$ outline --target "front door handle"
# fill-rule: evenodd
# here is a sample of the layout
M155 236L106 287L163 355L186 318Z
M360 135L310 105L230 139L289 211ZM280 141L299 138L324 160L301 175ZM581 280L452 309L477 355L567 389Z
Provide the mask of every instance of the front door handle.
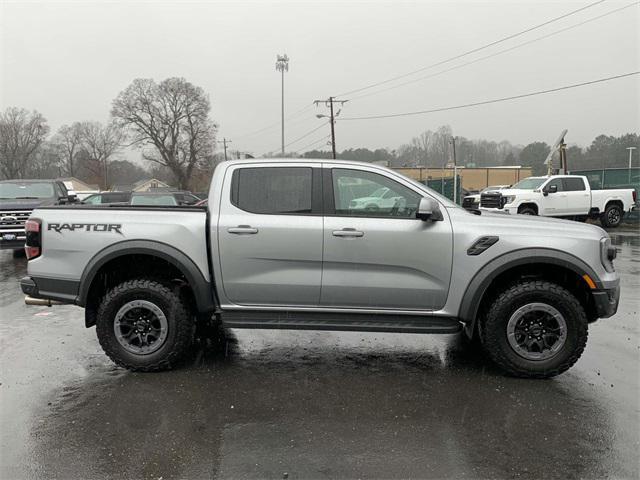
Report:
M332 232L332 235L338 237L362 237L364 236L364 232L355 230L356 229L350 228L345 228L341 230L336 230Z
M227 229L228 233L235 234L257 234L259 230L248 225L240 225L236 227L231 227Z

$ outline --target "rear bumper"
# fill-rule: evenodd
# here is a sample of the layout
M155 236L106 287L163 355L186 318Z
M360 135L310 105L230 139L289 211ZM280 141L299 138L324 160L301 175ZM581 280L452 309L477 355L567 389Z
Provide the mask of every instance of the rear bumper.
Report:
M597 314L597 318L608 318L612 316L617 312L620 296L620 289L619 285L616 285L611 288L594 291L592 293Z
M22 292L27 296L38 299L45 299L54 300L61 303L71 304L75 304L78 292L79 282L69 280L26 276L21 279L20 284Z

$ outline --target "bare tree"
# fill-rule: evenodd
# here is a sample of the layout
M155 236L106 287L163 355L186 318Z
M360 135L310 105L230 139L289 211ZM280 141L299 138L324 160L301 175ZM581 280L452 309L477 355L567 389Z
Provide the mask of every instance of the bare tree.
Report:
M87 167L97 176L102 178L102 188L107 189L109 185L108 178L108 159L122 147L123 135L122 131L119 126L112 122L104 125L99 122L83 122L79 125L81 144L82 149L87 153L88 157Z
M23 178L28 170L36 152L45 139L49 129L45 118L37 111L30 112L25 109L10 107L4 113L0 113L0 173L6 178Z
M62 125L52 140L54 145L58 151L62 161L62 167L66 174L72 177L75 175L75 162L76 156L82 144L82 130L80 122L76 122L71 125Z
M168 167L175 176L180 188L188 189L194 169L199 165L205 163L213 151L216 130L216 126L209 118L210 102L202 88L193 85L182 78L169 78L157 84L151 79L137 79L113 100L112 114L122 126L127 127L134 143L142 148L144 158L152 162Z

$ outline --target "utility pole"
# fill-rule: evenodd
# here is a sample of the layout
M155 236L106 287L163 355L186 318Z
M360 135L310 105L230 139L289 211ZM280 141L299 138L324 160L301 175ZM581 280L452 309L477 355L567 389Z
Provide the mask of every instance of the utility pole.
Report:
M319 118L330 118L331 132L332 156L333 159L336 159L336 153L335 130L335 118L340 114L341 108L334 116L334 103L339 103L341 106L349 100L336 100L335 97L330 97L326 100L315 100L314 103L317 107L321 103L330 108L330 115L328 116L324 114L317 114L316 117Z
M222 141L218 141L217 143L222 143L224 147L224 158L226 162L227 160L227 144L232 142L231 140L227 140L224 136Z
M283 55L277 55L276 68L277 71L281 72L281 146L282 144L281 152L284 157L285 151L284 121L284 73L288 72L289 66L289 57L285 54Z
M451 141L453 154L453 158L454 172L453 199L454 203L457 203L457 168L456 153L455 136L452 136Z

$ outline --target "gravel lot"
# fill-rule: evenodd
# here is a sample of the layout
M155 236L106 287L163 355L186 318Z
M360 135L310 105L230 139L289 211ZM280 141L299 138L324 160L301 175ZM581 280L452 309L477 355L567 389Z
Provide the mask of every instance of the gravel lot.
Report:
M622 279L622 303L616 317L593 323L585 355L569 372L547 381L506 378L456 336L234 330L225 333L216 350L198 351L192 364L177 371L155 374L134 374L116 367L104 356L95 337L95 329L84 329L82 309L74 307L26 307L17 282L26 272L26 259L13 259L10 251L0 252L0 423L1 478L351 478L489 478L638 478L640 442L640 338L638 324L640 304L640 233L631 228L612 231L614 242L620 249L616 265Z

